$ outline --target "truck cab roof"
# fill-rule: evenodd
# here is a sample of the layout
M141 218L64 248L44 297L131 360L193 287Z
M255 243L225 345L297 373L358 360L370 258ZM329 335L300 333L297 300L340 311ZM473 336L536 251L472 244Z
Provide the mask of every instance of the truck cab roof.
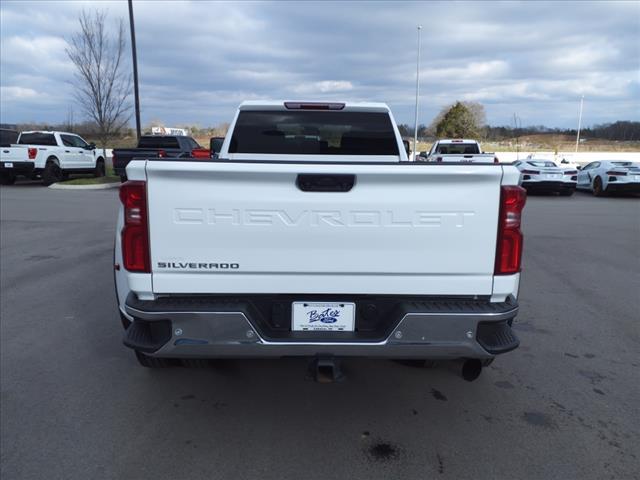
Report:
M70 132L62 131L42 130L33 130L31 131L22 131L21 134L30 134L34 133L51 134L55 134L74 135L78 135L78 134Z
M241 102L238 110L280 110L284 111L289 110L330 110L353 111L390 112L390 109L387 104L380 102L363 102L341 101L320 101L306 100L302 101L298 100L293 101L285 100L253 100Z
M437 143L444 144L469 143L478 143L477 140L471 139L442 139L437 141Z

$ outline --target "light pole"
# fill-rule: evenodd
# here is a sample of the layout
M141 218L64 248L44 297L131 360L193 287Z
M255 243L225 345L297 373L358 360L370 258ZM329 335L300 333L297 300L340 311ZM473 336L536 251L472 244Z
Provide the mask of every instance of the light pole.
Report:
M577 132L576 143L575 152L578 153L580 134L581 126L581 122L583 110L583 106L584 96L583 94L581 97L579 113L578 126Z
M519 160L519 129L521 126L521 121L519 117L518 117L516 113L515 112L513 116L514 120L514 132L516 136L516 146L517 160Z
M417 143L418 121L418 112L419 90L420 61L421 43L421 32L422 26L418 24L417 28L418 32L418 45L417 60L416 83L416 96L415 107L414 130L413 155L415 161L415 157L417 149Z
M133 68L134 86L134 93L135 111L136 125L137 139L139 140L141 135L140 114L138 82L137 61L137 56L135 36L135 30L134 21L132 0L128 0L130 26Z

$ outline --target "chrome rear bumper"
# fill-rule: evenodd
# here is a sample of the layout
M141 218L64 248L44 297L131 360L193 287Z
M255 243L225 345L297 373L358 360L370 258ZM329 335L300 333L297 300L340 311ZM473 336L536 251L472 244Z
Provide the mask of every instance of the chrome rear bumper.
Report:
M519 342L509 326L518 311L517 303L513 301L501 304L488 304L482 309L476 303L473 308L454 308L449 305L436 311L417 311L405 313L396 323L385 338L377 341L368 341L355 338L340 338L340 334L333 334L329 339L324 332L317 332L317 338L307 333L303 339L292 335L285 339L270 338L242 311L162 310L140 308L141 301L131 306L128 301L123 310L135 320L125 333L124 344L154 357L181 358L214 358L233 357L237 358L303 356L361 356L365 357L439 359L470 358L486 359L516 348Z

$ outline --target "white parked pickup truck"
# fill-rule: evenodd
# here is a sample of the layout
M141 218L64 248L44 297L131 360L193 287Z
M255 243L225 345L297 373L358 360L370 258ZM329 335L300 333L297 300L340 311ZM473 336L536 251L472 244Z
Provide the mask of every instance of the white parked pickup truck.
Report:
M37 153L37 149L33 148L27 148L15 145L19 136L19 132L8 129L0 129L0 184L5 185L10 185L14 183L18 175L30 176L33 171L33 162Z
M27 131L20 134L15 145L3 147L0 165L0 180L5 184L12 184L18 175L33 178L41 177L44 185L50 185L65 179L69 174L78 173L93 173L96 177L105 176L105 159L101 152L97 151L94 144L89 144L76 134L53 131Z
M125 169L129 180L120 187L121 204L115 240L115 278L125 344L134 350L142 366L163 367L180 359L188 364L209 358L305 356L323 358L362 356L401 359L465 359L466 377L472 377L497 355L519 346L510 324L516 315L522 241L520 219L526 196L519 183L520 172L512 165L453 165L407 161L403 143L388 106L378 103L244 102L240 105L217 159L156 158L132 161Z
M493 153L484 153L481 148L479 142L469 139L444 139L434 142L426 157L426 161L435 162L444 162L487 163L498 163L498 157Z

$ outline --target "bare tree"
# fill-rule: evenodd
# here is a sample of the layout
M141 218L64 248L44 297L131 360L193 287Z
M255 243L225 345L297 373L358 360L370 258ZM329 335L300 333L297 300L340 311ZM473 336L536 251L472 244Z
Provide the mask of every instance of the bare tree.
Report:
M107 15L105 11L96 11L92 14L84 11L79 16L80 30L69 39L66 53L77 69L75 77L75 96L80 108L98 127L98 138L104 151L109 140L120 133L131 119L131 108L127 100L131 92L131 75L126 72L123 65L123 57L126 44L124 24L122 19L117 20L117 30L114 35L109 34L106 27Z

